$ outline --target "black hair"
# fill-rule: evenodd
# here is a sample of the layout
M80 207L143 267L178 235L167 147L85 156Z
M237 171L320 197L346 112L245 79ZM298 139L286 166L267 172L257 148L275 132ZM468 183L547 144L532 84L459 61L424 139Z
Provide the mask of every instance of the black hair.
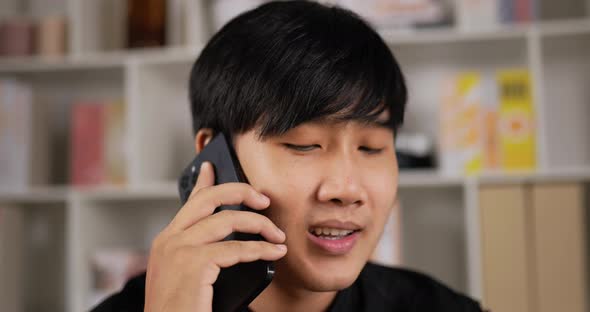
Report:
M279 135L305 122L331 118L372 122L384 111L388 109L390 118L385 125L395 131L402 124L407 97L407 89L400 67L388 47L376 32L353 12L337 7L329 7L318 3L305 1L282 1L264 4L231 20L216 33L204 48L192 68L189 89L194 135L201 128L212 128L214 132L221 132L230 136L247 131L259 126L259 136Z

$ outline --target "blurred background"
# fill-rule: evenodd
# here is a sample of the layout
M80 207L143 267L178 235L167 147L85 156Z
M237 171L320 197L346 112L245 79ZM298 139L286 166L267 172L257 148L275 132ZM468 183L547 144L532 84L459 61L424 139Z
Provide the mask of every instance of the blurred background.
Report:
M396 143L400 165L399 206L388 223L372 259L377 262L419 270L476 299L493 311L557 311L588 312L588 223L590 163L590 0L336 0L323 2L349 8L367 19L380 33L404 70L411 93L405 122ZM175 178L194 155L187 89L190 67L211 35L232 17L266 1L253 0L0 0L0 311L84 311L117 290L131 276L145 269L150 242L180 208Z

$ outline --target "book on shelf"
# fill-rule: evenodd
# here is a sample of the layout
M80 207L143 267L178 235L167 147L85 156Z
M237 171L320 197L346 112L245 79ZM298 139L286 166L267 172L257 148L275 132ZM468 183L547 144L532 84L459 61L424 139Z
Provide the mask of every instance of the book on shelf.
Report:
M92 307L104 300L108 296L122 289L127 280L145 271L147 267L148 256L147 252L137 249L115 248L105 248L94 251L90 259L90 264L92 272L92 286L90 290L90 296L88 300L88 306Z
M100 101L96 102L78 102L73 105L71 117L71 147L70 182L74 185L122 184L126 183L125 165L126 146L124 120L125 109L123 101L115 101L107 102Z
M106 126L104 129L105 141L105 162L106 180L108 183L121 185L126 183L126 151L127 149L125 137L125 106L123 101L115 101L107 104L105 108L106 112L106 116L105 120Z
M479 72L459 72L442 82L442 96L439 114L440 121L439 162L442 173L453 175L470 175L488 172L528 171L536 169L536 127L530 75L528 69L515 68L497 70L494 74Z
M12 79L0 79L0 173L0 189L14 191L22 191L33 185L48 183L48 161L49 157L47 152L48 140L47 121L44 117L44 106L34 102L31 85Z
M510 23L514 20L515 4L515 0L499 0L499 8L498 6L499 14L499 22L506 24Z
M511 22L515 22L519 23L526 22L530 22L536 20L538 17L538 0L514 0L513 17Z
M103 168L104 160L103 134L104 120L105 115L103 110L104 106L102 103L76 103L73 108L72 115L71 138L72 145L71 150L71 183L77 185L100 184L104 179L104 172Z

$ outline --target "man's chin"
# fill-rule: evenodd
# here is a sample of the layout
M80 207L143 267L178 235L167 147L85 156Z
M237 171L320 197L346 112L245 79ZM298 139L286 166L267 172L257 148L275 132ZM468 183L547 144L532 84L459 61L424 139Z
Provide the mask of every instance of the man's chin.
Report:
M306 289L318 292L337 291L349 287L357 278L360 273L362 266L358 264L354 264L333 262L324 262L320 263L313 263L303 272L299 272Z
M353 279L338 281L323 281L319 283L308 283L305 288L310 291L317 292L326 292L339 291L343 289L347 288L352 285L356 278L351 278Z

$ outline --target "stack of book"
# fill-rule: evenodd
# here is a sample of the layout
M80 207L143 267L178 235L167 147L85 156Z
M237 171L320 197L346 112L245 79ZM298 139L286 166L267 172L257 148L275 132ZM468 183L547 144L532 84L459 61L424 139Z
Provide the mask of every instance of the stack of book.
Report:
M70 182L74 185L88 185L111 184L119 185L126 183L125 167L126 149L124 118L126 113L123 101L80 101L73 105L71 117L71 145Z

